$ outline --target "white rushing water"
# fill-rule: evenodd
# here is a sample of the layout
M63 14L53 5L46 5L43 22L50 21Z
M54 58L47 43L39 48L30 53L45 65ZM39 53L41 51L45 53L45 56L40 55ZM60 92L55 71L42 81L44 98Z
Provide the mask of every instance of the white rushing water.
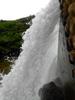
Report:
M6 76L4 77L3 82L3 86L0 90L0 100L39 100L38 91L39 89L43 84L48 82L52 80L57 77L56 73L57 63L57 57L58 43L59 25L59 13L60 13L59 9L59 5L58 0L51 0L47 7L44 9L39 13L38 13L33 21L33 25L27 31L23 37L24 41L22 48L23 50L18 59L15 63L14 67L10 73Z

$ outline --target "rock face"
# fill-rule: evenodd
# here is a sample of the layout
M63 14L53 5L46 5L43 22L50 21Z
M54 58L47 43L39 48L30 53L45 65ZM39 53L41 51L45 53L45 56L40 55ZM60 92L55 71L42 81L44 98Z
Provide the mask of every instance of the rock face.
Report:
M75 81L73 81L66 83L66 85L64 87L65 99L66 100L75 100Z
M57 85L53 82L51 82L47 84L42 87L39 91L39 95L41 99L42 100L64 100L64 95L63 91L60 87L56 86Z

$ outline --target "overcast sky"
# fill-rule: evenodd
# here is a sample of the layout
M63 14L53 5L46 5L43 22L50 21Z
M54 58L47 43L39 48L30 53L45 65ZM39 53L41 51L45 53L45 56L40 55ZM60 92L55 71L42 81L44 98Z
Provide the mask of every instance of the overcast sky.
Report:
M48 3L50 0L0 0L0 19L5 19L6 20L7 19L8 20L20 18L27 16L31 14L35 14L40 11L40 9L45 7Z

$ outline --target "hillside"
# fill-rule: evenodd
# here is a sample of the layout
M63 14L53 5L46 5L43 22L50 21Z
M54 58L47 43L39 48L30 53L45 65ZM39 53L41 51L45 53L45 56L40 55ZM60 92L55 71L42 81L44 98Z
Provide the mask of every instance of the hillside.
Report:
M22 41L23 32L24 32L31 26L32 22L32 19L36 16L32 15L33 16L30 16L23 18L15 20L7 20L9 21L5 20L0 20L0 72L3 72L4 68L7 72L6 72L7 74L9 69L11 69L7 67L10 66L10 62L9 62L5 59L10 59L11 61L14 57L16 59L19 55L21 51L22 51L20 47L21 47L23 40Z
M34 14L33 16L29 16L21 19L10 21L0 20L0 59L5 58L8 56L11 57L13 56L18 57L18 56L20 52L20 48L23 40L22 39L22 32L26 31L30 26L32 23L32 19L34 18Z

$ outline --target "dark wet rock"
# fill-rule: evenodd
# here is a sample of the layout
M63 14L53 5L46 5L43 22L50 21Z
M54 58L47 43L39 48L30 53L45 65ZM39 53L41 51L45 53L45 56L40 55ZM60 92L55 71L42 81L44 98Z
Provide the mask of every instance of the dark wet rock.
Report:
M51 82L49 83L44 85L39 91L39 95L41 99L42 100L64 100L64 95L63 91L60 87L56 86L57 85L53 82Z
M64 87L65 96L65 100L75 100L75 81L73 79L73 81L66 83Z

